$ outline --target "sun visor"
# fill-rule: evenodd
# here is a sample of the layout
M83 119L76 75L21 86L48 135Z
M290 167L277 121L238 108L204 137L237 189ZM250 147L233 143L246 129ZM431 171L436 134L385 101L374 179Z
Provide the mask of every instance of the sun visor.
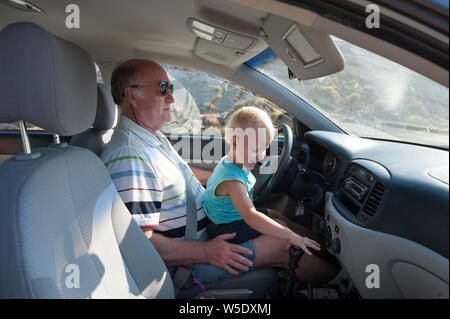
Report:
M288 19L271 14L269 14L264 21L263 28L262 28L265 35L265 41L278 56L288 67L290 71L290 77L296 77L302 80L306 80L326 76L343 70L344 66L344 58L329 35L324 34L311 28L299 24Z

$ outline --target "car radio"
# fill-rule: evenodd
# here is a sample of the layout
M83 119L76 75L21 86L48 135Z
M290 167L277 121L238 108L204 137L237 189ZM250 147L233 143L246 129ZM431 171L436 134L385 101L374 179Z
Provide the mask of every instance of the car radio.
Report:
M367 169L355 163L351 163L345 171L341 182L335 193L336 199L340 204L344 208L361 222L366 225L371 223L375 218L376 213L383 196L384 190L383 184Z
M353 176L351 175L345 179L343 183L342 187L347 191L356 199L361 203L364 199L370 187L365 185Z
M359 203L362 204L364 201L366 196L370 190L371 186L374 182L375 178L369 171L359 165L351 164L348 168L344 175L343 180L341 184L341 189L345 190L349 194Z

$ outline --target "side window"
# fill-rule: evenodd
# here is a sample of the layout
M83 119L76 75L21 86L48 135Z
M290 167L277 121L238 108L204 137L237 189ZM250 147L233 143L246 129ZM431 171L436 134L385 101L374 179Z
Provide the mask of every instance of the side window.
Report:
M0 123L0 130L5 130L9 131L13 130L18 131L19 129L19 124L18 122L15 122L11 123ZM27 130L34 131L43 131L43 129L28 122L26 122L26 124Z
M236 110L244 106L256 106L266 111L270 116L276 128L281 122L289 124L293 128L293 120L289 117L287 113L266 99L257 96L246 90L242 87L231 82L203 72L184 68L164 65L170 80L174 85L174 92L175 102L172 108L172 121L160 129L164 134L220 135L223 136L225 131L224 127L230 115Z
M21 146L20 139L17 135L20 129L18 121L11 123L0 123L0 165L5 161L10 158L16 154L20 153L22 150ZM43 129L32 124L27 122L25 122L28 131L43 131ZM14 142L8 141L8 137L11 132L15 136L17 136L17 144ZM4 141L3 137L7 137Z

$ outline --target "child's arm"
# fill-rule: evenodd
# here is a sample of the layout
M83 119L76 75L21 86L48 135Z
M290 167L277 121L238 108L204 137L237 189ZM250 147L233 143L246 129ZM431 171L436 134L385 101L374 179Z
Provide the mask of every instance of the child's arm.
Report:
M236 209L244 220L248 225L261 233L282 239L286 239L291 244L301 248L309 255L312 255L306 247L310 247L316 250L320 250L320 245L314 241L308 238L300 236L288 228L278 223L264 214L257 211L248 195L246 188L240 181L225 181L222 182L224 190L230 197Z
M193 172L195 176L199 181L202 185L202 186L206 187L207 181L212 174L212 173L213 172L202 169L196 168L192 166L190 166L191 171Z

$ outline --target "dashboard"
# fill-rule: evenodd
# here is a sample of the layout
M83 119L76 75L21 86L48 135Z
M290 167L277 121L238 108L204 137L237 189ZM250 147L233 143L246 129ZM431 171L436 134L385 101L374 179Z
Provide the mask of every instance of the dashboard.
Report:
M324 182L325 202L323 217L325 227L324 234L327 244L327 249L333 254L348 273L363 297L376 298L399 298L403 297L448 298L449 210L449 155L448 151L408 144L367 139L332 132L312 131L305 134L306 146L302 146L302 151L307 153L303 166L319 175ZM368 265L376 265L380 270L380 275L384 285L379 289L369 289L366 282Z

